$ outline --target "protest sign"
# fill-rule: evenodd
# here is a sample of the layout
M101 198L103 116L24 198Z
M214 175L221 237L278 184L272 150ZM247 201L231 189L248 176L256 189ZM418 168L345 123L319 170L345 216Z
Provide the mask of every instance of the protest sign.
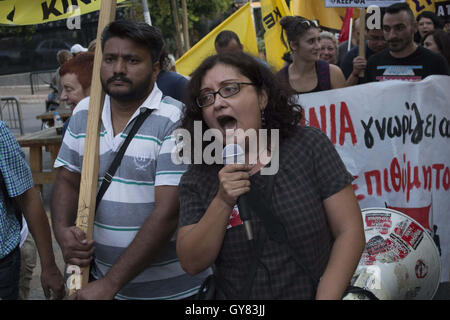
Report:
M100 9L101 2L94 0L73 1L65 0L50 0L41 1L19 0L2 0L0 3L0 24L11 25L29 25L45 23L59 20L72 18L81 14L85 14L90 12L97 11ZM121 3L126 0L116 0L117 3Z
M440 238L442 270L441 281L449 281L450 251L450 111L450 76L430 76L419 82L410 82L398 80L372 83L335 90L299 95L298 102L303 108L305 124L319 128L328 135L344 162L348 170L355 178L353 186L361 208L386 207L401 211L414 219L431 232L435 231Z

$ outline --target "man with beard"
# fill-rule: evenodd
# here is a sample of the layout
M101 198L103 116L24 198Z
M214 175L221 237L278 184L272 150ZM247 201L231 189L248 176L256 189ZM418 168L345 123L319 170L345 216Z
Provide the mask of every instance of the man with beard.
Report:
M384 37L388 44L388 48L376 54L372 55L368 61L367 72L367 82L391 80L397 79L411 81L419 81L430 75L450 75L450 70L447 62L443 57L438 55L427 49L417 45L414 41L414 34L416 30L416 24L413 12L407 3L399 3L387 7L383 19L383 29Z
M102 35L101 83L106 94L101 118L99 179L103 180L107 170L138 116L147 109L154 110L143 123L132 140L115 174L104 179L112 182L98 205L95 216L93 240L88 242L84 233L74 225L76 216L85 138L89 99L81 100L74 111L60 151L54 165L57 171L51 205L53 226L56 238L62 249L65 262L82 267L91 265L91 281L70 298L77 299L177 299L188 298L196 294L208 271L196 276L190 276L183 271L177 259L173 237L177 227L178 215L178 183L186 168L172 163L171 152L175 144L172 132L178 127L181 114L181 103L170 97L164 96L155 83L159 70L159 60L164 44L161 31L145 23L128 21L115 21L105 28Z

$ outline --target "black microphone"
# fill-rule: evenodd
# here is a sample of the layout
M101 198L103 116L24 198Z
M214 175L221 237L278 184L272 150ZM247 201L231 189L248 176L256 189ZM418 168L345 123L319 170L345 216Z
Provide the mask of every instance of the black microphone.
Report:
M245 156L244 152L241 147L237 144L227 144L222 151L223 161L224 164L245 164ZM239 197L237 203L240 217L243 222L248 240L253 240L253 233L251 223L249 219L248 220L250 210L249 201L247 196L244 194Z

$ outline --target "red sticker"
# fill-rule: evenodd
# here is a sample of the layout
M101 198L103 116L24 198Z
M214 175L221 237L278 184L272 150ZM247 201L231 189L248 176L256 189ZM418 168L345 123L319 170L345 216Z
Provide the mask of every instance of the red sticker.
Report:
M385 239L388 244L390 249L389 251L392 252L392 256L395 262L396 261L403 259L409 254L410 250L407 245L403 240L399 238L395 235L391 233L389 239Z
M406 229L401 237L404 241L410 245L413 249L416 249L418 245L419 245L423 238L423 230L420 226L413 222L411 222L409 226Z
M384 214L367 214L365 217L366 226L370 228L374 228L374 229L379 231L382 234L387 234L392 224L391 217L390 215Z
M424 262L423 260L419 259L416 263L415 268L415 272L416 276L418 279L422 279L426 277L428 273L428 267Z
M239 211L237 205L233 208L232 214L231 214L227 228L228 229L235 226L242 225L243 223L240 217Z

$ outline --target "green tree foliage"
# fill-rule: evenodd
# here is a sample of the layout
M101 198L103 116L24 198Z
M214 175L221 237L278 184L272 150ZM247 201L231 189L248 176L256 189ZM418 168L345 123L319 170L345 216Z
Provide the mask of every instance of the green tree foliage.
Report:
M36 26L34 25L18 26L0 25L0 38L12 37L19 36L24 36L26 40L29 40L36 31Z
M197 42L215 26L214 21L219 19L222 20L229 15L236 9L233 5L234 0L186 0L187 2L190 42L191 46ZM171 1L167 0L150 0L148 1L152 24L159 27L162 31L168 45L170 51L175 53L177 49L175 38L176 29L174 26L174 21L172 15ZM180 25L182 22L183 13L181 0L176 0ZM137 14L137 19L143 21L142 9L139 5L136 10Z

